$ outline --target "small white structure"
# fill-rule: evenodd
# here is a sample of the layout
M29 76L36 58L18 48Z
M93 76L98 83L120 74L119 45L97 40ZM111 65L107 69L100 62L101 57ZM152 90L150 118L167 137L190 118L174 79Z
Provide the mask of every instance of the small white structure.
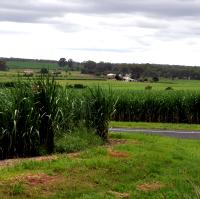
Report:
M33 70L27 69L28 70L24 70L24 75L27 76L33 76L34 73Z
M127 76L123 77L123 80L127 82L136 82L136 80L129 77L130 76Z
M108 75L107 73L107 78L110 79L115 79L116 75L117 74L110 73Z

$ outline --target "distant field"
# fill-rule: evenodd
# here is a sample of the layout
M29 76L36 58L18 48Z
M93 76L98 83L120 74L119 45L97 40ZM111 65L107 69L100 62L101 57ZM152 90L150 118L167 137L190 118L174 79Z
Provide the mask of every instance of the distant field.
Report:
M7 61L7 66L11 69L17 69L24 68L22 69L31 68L35 69L44 68L42 67L46 68L53 69L58 67L57 63L44 62L34 61Z
M56 76L58 82L62 85L77 84L82 84L91 87L100 85L102 87L106 88L111 87L112 89L127 90L145 90L146 86L151 86L153 91L154 90L164 90L168 87L170 87L175 90L200 90L200 81L198 80L177 80L161 79L160 82L156 83L146 82L128 82L112 80L107 80L93 75L85 74L81 74L80 71L72 71L68 72L62 71L61 76L60 74L57 78ZM22 62L24 63L20 66L22 67L15 68L9 67L12 68L8 71L4 72L0 71L0 82L5 81L13 81L17 79L18 75L24 76L23 75L23 71L24 71L23 66L27 66L26 68L31 65L35 67L33 70L35 75L39 73L41 66L45 67L48 65L51 71L52 70L56 67L57 68L56 64L51 64L49 65L47 63L43 63L43 65L36 63L28 63L29 65L24 64L27 62Z
M127 90L146 90L144 89L148 86L152 86L152 90L164 90L168 87L170 87L175 90L200 90L200 81L196 80L163 80L158 83L142 82L129 82L110 80L101 81L97 80L88 80L90 81L84 80L59 80L59 83L63 85L70 84L82 84L88 86L95 86L99 85L105 88L108 88L109 86L114 89L118 89L122 90L126 89Z

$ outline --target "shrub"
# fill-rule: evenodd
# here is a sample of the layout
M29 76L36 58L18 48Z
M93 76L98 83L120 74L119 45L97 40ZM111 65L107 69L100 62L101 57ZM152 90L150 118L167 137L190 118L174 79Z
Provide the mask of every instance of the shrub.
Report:
M41 74L44 75L49 73L48 69L46 68L42 68L40 71Z
M82 89L86 88L86 86L82 84L74 84L74 88L78 89Z
M159 78L157 77L153 77L152 80L154 82L158 82L159 80Z
M152 86L149 85L145 87L145 90L152 90Z
M173 88L171 87L166 87L165 90L173 90Z

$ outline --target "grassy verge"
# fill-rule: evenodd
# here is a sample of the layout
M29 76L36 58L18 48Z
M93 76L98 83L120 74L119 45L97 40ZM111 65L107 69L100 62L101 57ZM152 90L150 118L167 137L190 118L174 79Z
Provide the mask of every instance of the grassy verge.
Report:
M98 147L87 150L79 154L69 155L58 155L52 159L41 161L24 161L19 164L9 167L0 169L0 198L65 198L94 199L134 198L153 198L168 198L172 199L193 198L199 198L199 193L200 187L199 183L200 177L200 142L192 140L179 140L171 138L138 134L113 133L109 136L114 140L112 145L107 147Z
M119 122L113 121L110 123L110 127L121 128L136 128L149 129L153 129L170 130L184 130L199 131L200 129L200 125L196 124L187 124L165 123L158 123L140 122Z

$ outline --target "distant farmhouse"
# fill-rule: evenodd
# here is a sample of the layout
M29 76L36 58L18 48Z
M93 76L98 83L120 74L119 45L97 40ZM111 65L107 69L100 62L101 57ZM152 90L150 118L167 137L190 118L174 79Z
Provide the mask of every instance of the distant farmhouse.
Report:
M117 74L110 73L108 75L107 73L107 78L110 79L115 79L116 75Z
M27 69L25 70L24 71L24 76L30 77L34 75L34 74L33 70Z
M137 80L131 78L129 74L127 74L124 76L120 75L122 74L117 74L117 75L112 73L108 73L110 74L107 74L107 78L109 79L113 79L120 80L128 82L137 82Z

